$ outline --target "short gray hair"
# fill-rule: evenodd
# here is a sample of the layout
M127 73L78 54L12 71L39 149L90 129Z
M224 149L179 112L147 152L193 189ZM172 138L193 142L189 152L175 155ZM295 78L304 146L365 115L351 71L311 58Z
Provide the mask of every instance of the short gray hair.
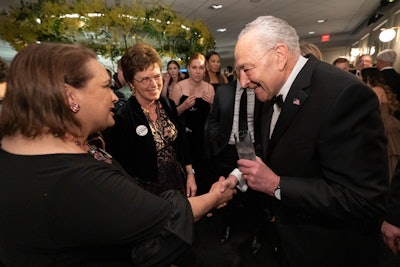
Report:
M268 49L270 49L277 45L277 44L282 43L286 45L291 53L296 54L300 54L299 42L299 38L295 29L285 21L281 19L277 18L273 16L261 16L256 19L250 23L246 24L245 28L241 31L238 37L239 38L248 32L255 31L256 35L257 43L262 44Z
M394 63L396 61L397 53L392 49L388 49L381 51L377 56L377 60L380 60L384 62Z

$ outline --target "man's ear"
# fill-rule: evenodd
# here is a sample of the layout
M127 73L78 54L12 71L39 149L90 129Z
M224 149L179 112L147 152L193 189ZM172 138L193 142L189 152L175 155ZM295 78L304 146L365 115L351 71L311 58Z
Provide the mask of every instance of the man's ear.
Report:
M275 48L275 52L277 56L278 66L279 70L281 70L282 71L285 67L287 63L288 59L289 52L288 47L284 44L277 44Z

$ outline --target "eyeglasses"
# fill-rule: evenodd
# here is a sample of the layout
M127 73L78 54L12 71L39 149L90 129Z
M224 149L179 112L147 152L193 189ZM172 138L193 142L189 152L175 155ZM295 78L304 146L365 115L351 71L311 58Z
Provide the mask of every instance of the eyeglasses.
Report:
M156 82L160 81L162 79L162 75L160 74L158 74L152 77L144 77L140 79L138 79L132 78L136 81L146 86L148 86L149 85L151 80L154 80Z
M370 63L373 61L369 60L359 60L360 63Z

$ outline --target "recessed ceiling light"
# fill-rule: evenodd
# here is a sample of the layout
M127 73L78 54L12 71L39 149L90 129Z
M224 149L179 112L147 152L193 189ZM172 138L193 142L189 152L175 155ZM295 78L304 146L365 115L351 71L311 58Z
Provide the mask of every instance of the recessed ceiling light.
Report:
M317 22L319 23L323 23L327 21L326 19L318 19Z
M309 34L311 35L316 33L314 31L310 31Z
M224 32L228 30L225 28L219 28L215 31L220 32Z
M212 9L221 9L223 6L224 5L218 4L214 4L209 7Z

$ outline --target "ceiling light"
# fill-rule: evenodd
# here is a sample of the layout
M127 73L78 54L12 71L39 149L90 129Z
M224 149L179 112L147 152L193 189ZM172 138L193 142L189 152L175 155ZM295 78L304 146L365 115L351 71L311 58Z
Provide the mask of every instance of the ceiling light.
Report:
M396 31L392 28L388 29L386 29L382 30L382 31L379 36L379 40L383 42L388 42L394 39L396 35Z
M215 31L220 32L224 32L228 30L225 28L219 28Z
M220 4L214 4L209 7L212 9L216 9L214 10L220 9L224 6Z
M316 33L313 31L311 31L307 34L310 34L311 35Z
M358 48L351 48L351 53L350 51L351 56L355 57L359 55L360 55L360 49Z
M318 18L317 23L323 23L327 21L326 19L319 19Z

